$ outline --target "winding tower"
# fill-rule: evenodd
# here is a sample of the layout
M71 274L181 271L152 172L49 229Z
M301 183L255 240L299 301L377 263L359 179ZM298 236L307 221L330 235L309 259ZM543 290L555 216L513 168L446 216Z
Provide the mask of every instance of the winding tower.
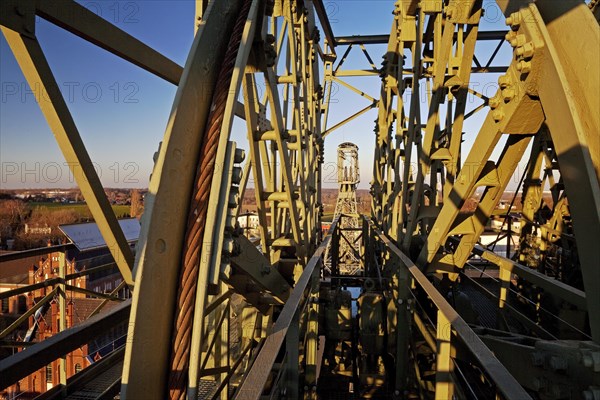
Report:
M344 232L344 238L340 242L337 251L337 270L333 272L343 275L355 275L360 273L361 269L360 254L360 243L356 243L360 236L360 229L361 225L360 218L358 211L356 193L357 186L360 181L360 173L358 157L358 146L350 142L346 142L339 145L337 151L337 177L339 188L334 215L333 219L339 219L339 229Z

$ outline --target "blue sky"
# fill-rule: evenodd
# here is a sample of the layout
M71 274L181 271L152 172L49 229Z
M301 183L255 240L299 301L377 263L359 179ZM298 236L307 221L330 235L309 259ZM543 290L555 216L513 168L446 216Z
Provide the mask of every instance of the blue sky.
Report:
M99 171L103 184L108 187L146 187L152 167L152 156L162 138L175 93L175 86L42 20L37 20L36 33L89 152ZM1 167L0 188L16 188L75 187L58 147L36 102L34 94L40 96L39 90L30 90L3 36L0 40L0 161ZM81 1L85 6L180 64L184 64L193 39L194 1L108 1ZM357 34L389 34L394 1L343 0L332 1L324 0L334 33L338 36ZM335 149L340 142L351 141L359 145L362 177L361 188L368 188L371 176L374 139L373 128L377 113L373 110L330 135L326 142L325 176L335 162ZM344 88L339 88L333 99L329 121L333 124L370 103ZM487 12L481 30L506 29L494 1L483 1ZM378 98L380 80L376 78L355 78L346 80L374 97ZM344 68L367 68L366 60L357 47L345 63ZM478 129L482 116L477 116L465 125L467 148ZM497 80L497 75L476 75L471 80L477 90ZM374 46L368 50L379 68L385 46ZM496 43L479 46L477 52L490 54ZM243 124L236 124L235 138L244 137ZM509 47L500 54L506 59L510 54ZM324 187L334 187L334 182L326 182ZM474 102L468 109L480 103Z

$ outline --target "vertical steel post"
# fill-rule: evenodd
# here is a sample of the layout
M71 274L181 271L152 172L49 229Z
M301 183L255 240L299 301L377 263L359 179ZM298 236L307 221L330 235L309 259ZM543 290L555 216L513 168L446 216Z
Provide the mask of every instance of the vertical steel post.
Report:
M219 354L218 363L218 367L226 367L227 371L220 374L217 380L221 385L227 377L230 366L230 356L229 351L230 347L229 338L229 334L231 311L231 302L226 300L223 312L226 313L220 333L220 336L217 349ZM227 400L229 395L227 386L220 394L220 400Z
M501 283L500 291L499 306L500 309L503 309L506 301L507 297L508 290L510 286L511 272L507 269L500 266L499 271L499 276Z
M437 315L437 322L436 337L437 349L435 395L435 400L448 400L453 398L454 390L454 385L452 379L453 363L452 359L453 349L451 341L452 329L450 322L442 312L438 310Z
M64 281L66 274L65 267L66 269L66 256L65 251L61 251L58 258L59 266L59 277L62 282L58 285L59 289L58 303L59 307L59 332L63 332L67 328L66 323L66 298L65 281ZM66 394L67 373L66 368L66 353L59 360L59 381L62 386L63 395Z
M298 310L297 310L288 329L286 337L286 350L287 356L284 379L285 395L285 399L297 400L299 396L299 354L300 332L300 316Z
M410 332L411 320L409 310L409 283L410 283L408 270L403 264L398 267L394 278L397 284L395 297L397 300L396 353L396 364L395 387L396 392L403 393L406 388L409 369L408 349L410 344ZM399 263L401 262L394 256L396 262Z
M319 294L320 272L320 268L315 268L313 273L311 285L311 293L309 298L308 313L308 318L306 344L306 356L305 379L305 385L308 389L304 394L304 399L312 399L316 400L317 370L317 364L318 344L319 340L318 336L319 330L318 324L319 308Z

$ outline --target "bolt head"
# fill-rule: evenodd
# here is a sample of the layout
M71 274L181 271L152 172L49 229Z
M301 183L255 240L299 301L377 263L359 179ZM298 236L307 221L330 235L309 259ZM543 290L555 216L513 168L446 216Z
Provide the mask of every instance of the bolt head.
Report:
M224 241L223 246L223 251L228 254L232 254L234 252L235 248L235 244L233 239L229 238L228 238Z
M503 89L510 85L511 81L510 76L506 75L503 75L498 78L498 82L499 86Z
M500 105L500 100L497 96L493 96L495 97L490 98L488 102L490 108L495 109Z
M588 368L592 368L595 372L600 372L600 352L588 352L585 354L583 354L582 358L582 362L584 366Z
M230 192L229 196L228 205L229 208L236 208L238 204L239 200L239 194L235 192Z
M235 184L239 184L241 181L243 176L243 172L242 168L238 167L234 167L232 170L232 182Z
M516 66L517 70L521 72L522 74L526 74L530 72L531 70L531 62L527 61L519 61Z
M516 48L516 52L517 56L525 58L529 58L533 57L535 50L535 48L532 42L528 42L523 45Z
M270 266L269 266L265 264L261 268L261 274L266 275L270 274L271 270Z
M220 274L222 278L223 279L228 280L231 274L231 264L228 262L222 262L221 265L221 272Z
M555 397L553 398L561 399L570 397L569 395L570 391L568 386L557 384L553 384L551 387L549 392Z
M519 35L515 35L511 36L510 41L509 39L510 44L513 48L516 47L524 45L526 41L526 37L522 34L517 34Z
M503 119L505 114L504 113L502 110L494 110L492 114L494 121L499 122Z
M237 220L235 216L236 215L227 215L225 220L226 224L226 228L230 230L234 230L237 224Z
M514 89L508 88L503 90L502 91L502 95L505 102L509 102L515 97L515 93Z
M509 26L514 30L518 29L522 21L522 16L520 12L514 12L516 13L512 13L505 21L507 26L508 25Z
M535 46L532 41L527 43L523 45L524 51L524 52L523 56L526 58L532 58L535 52Z
M234 162L239 164L245 160L246 156L245 150L237 147L235 151Z

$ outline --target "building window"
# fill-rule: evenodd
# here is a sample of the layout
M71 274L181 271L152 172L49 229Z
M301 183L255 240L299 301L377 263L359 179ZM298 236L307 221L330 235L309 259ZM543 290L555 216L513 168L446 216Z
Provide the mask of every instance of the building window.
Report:
M46 367L46 382L48 383L52 383L53 381L53 375L52 366L51 364Z
M74 371L75 369L75 374L79 373L82 369L81 365L78 362L76 365L75 363Z

